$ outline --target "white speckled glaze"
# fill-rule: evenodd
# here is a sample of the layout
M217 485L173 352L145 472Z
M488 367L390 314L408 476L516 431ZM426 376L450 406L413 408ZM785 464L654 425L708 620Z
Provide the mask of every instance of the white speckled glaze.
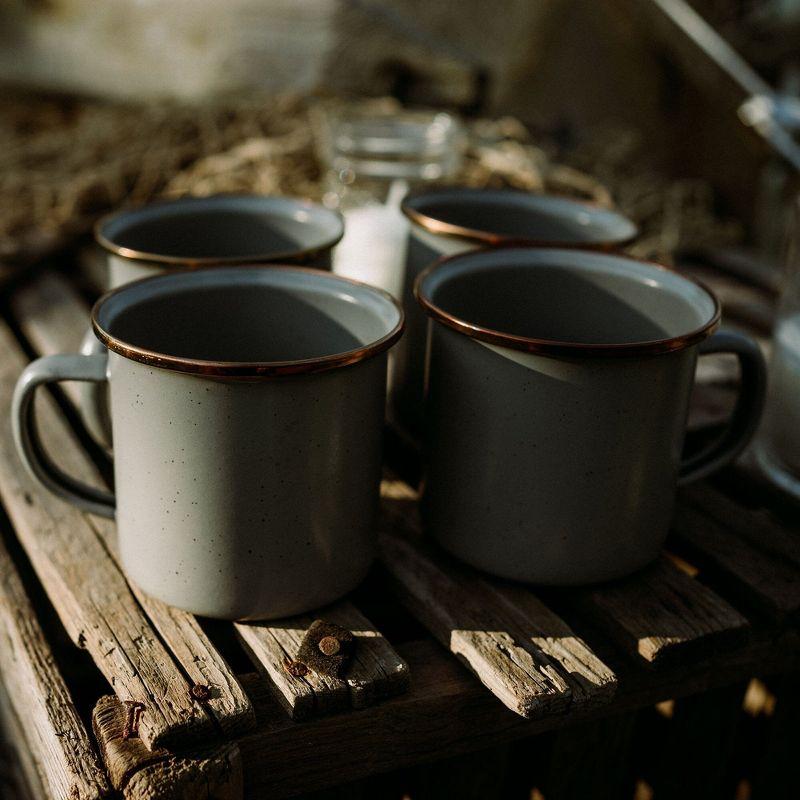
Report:
M565 198L508 190L472 189L453 187L424 191L405 199L404 210L411 220L402 299L406 316L406 332L394 355L391 397L391 408L394 419L413 434L423 430L423 384L427 327L425 316L414 301L413 286L420 273L438 259L483 247L500 246L510 242L582 248L611 249L621 246L635 237L637 229L634 223L616 212ZM440 223L445 227L438 231L427 229L425 223L435 227Z
M310 202L286 197L226 194L207 197L187 197L157 202L138 208L119 211L100 220L95 229L95 239L107 252L108 289L114 289L130 282L170 271L225 264L294 263L330 270L332 249L343 234L343 220L338 213ZM111 447L110 415L106 388L87 383L81 387L81 412L87 428L94 439L105 447ZM89 330L82 343L81 352L87 354L102 352L102 347Z
M430 324L426 408L427 463L422 514L429 530L448 551L476 567L506 578L551 585L579 585L624 576L655 559L667 535L677 482L700 478L732 459L751 437L763 403L764 369L760 351L750 339L729 333L714 333L716 306L713 296L694 282L645 262L601 254L541 248L486 251L458 256L430 269L418 282L418 295L464 322L494 331L546 341L537 353L477 338L434 317ZM736 352L743 368L742 397L726 436L684 463L681 458L689 399L699 352ZM580 351L586 343L623 348L646 343L631 355ZM648 350L647 342L688 336L702 330L689 344ZM573 348L574 352L548 351L547 342Z
M376 550L373 525L380 478L387 351L402 329L402 312L388 294L323 272L285 267L228 267L165 275L131 284L103 298L94 309L95 325L124 344L177 358L201 359L198 373L146 363L109 342L109 354L55 357L34 362L21 377L14 417L18 446L28 469L48 488L89 511L113 515L113 501L62 482L40 458L26 410L36 385L65 377L97 381L105 378L105 359L111 400L118 535L123 568L130 579L150 595L199 615L230 619L276 618L305 612L341 597L363 580ZM238 376L215 374L215 362L230 371L254 363L262 366ZM338 359L309 371L308 359ZM161 317L166 306L173 310L171 318Z

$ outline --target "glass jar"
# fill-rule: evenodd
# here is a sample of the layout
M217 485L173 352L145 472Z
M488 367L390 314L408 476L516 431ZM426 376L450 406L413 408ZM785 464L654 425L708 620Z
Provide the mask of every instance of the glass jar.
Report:
M409 190L429 183L446 181L455 177L461 166L466 143L464 128L454 116L445 112L404 110L367 101L359 104L345 104L327 108L318 115L317 134L319 152L325 168L323 204L342 212L345 218L345 235L333 254L333 268L335 272L378 286L399 297L402 286L408 225L400 210L400 203Z
M787 246L783 290L776 317L769 370L769 381L766 407L754 450L759 467L776 485L800 499L800 199L794 205Z

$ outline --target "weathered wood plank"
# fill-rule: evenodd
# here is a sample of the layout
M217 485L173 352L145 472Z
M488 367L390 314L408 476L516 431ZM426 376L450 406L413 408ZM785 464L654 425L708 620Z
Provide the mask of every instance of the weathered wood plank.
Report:
M53 800L53 796L45 788L42 778L42 770L28 743L19 717L12 708L10 699L4 684L0 680L0 797L16 800Z
M666 661L699 653L725 643L743 639L750 624L739 612L705 586L679 569L663 556L652 565L625 579L587 589L577 590L568 594L569 602L610 635L620 647L651 665L661 664Z
M778 622L800 615L800 568L790 560L789 547L785 548L785 555L781 557L760 548L739 534L736 523L727 521L723 524L693 504L680 503L675 511L672 532L679 546L689 549L691 558L711 574L730 591ZM766 528L774 533L776 542L781 533L773 528ZM740 508L740 513L744 518L747 512Z
M258 723L256 730L239 740L244 764L245 797L284 797L358 779L367 775L471 752L583 721L602 719L609 714L609 706L583 706L529 721L506 708L437 643L428 640L398 645L399 654L408 662L413 678L409 692L366 710L324 716L309 724L292 722L261 679L254 675L241 678L256 708ZM665 665L659 670L642 669L634 663L627 664L612 709L617 715L671 698L683 697L742 680L757 672L765 675L787 670L800 662L800 636L794 630L781 633L758 634L738 649Z
M70 694L57 667L13 563L4 546L0 542L0 671L13 710L24 722L26 739L31 749L35 751L47 789L53 797L84 800L106 796L110 791L108 781L72 701Z
M0 494L19 537L66 630L75 643L87 649L120 698L142 705L140 734L149 747L168 741L190 741L215 735L209 715L191 698L189 685L149 625L119 571L84 515L69 505L39 489L22 469L16 455L8 422L0 429ZM14 383L27 362L7 325L0 323L0 349L5 355L0 361L0 418L8 420ZM54 453L74 452L78 445L49 397L42 395L37 406L37 418Z
M471 571L401 534L382 532L380 536L381 560L392 577L400 599L440 642L461 658L487 687L508 707L526 718L554 712L569 706L609 698L617 684L613 672L600 662L566 625L534 598L521 598L517 589L509 586L495 589Z
M226 736L232 738L251 728L255 723L252 707L233 672L205 634L193 615L167 605L131 586L131 590L164 641L194 684L210 687L212 693L204 705ZM63 352L76 351L88 324L88 308L71 284L58 274L47 271L16 294L12 303L22 332L41 355ZM61 462L71 474L95 485L101 485L101 479L94 465L82 449L74 446L61 452ZM116 528L111 520L90 516L88 521L102 537L115 560L119 563L116 541ZM76 383L64 383L63 387L72 401L77 403Z
M700 482L681 490L679 497L683 505L690 505L700 510L762 551L800 567L800 516L796 528L791 528L783 523L766 508L749 508L741 504L707 482Z
M236 623L236 632L255 665L268 679L277 697L294 719L301 719L350 707L361 708L405 691L409 683L408 667L372 623L351 604L345 601L318 611L319 617L348 629L356 636L357 644L353 662L343 680L322 675L312 671L303 676L293 676L286 670L286 664L294 660L306 631L315 617L301 616L286 620L261 623Z
M239 800L243 797L241 757L236 743L228 743L177 756L162 748L150 752L136 739L126 738L127 711L115 696L105 696L98 701L93 712L92 724L114 787L128 800Z

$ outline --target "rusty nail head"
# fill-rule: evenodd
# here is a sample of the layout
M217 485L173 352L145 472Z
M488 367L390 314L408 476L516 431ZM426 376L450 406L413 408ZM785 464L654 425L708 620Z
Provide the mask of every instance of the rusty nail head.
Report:
M191 694L193 698L201 702L209 701L211 695L210 687L202 684L196 684L191 687Z
M308 674L309 670L306 664L301 661L292 661L287 659L284 665L287 672L294 677L303 677Z
M319 650L325 655L330 656L336 655L340 651L341 645L340 641L334 636L325 636L318 643Z

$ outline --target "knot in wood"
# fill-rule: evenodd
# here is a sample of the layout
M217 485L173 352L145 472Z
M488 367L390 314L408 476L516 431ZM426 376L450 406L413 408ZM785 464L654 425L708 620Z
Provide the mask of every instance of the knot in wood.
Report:
M318 643L319 650L324 654L328 656L336 655L341 650L341 644L338 638L334 636L325 636Z

